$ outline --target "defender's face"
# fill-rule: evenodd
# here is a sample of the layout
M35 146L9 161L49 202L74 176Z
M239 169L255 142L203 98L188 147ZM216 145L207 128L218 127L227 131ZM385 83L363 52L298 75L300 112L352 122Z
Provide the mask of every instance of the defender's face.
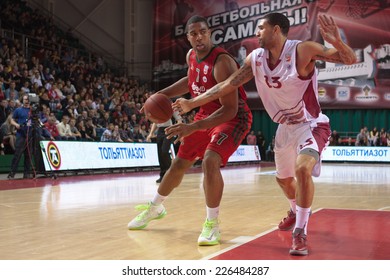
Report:
M274 27L269 24L265 19L261 19L263 20L260 20L255 32L256 37L258 37L258 40L260 47L265 48L267 48L267 45L270 43L273 36L273 33Z

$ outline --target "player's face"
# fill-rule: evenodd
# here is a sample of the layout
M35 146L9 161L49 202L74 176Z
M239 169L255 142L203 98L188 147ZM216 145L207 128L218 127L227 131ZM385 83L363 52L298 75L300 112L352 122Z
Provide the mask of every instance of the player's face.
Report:
M189 41L192 47L198 54L207 53L208 53L211 48L212 45L211 40L211 32L206 23L202 22L197 22L189 25L188 28L187 38Z
M263 20L260 20L255 32L255 34L258 38L259 43L260 47L265 48L269 48L270 45L272 41L273 35L274 27L269 24L265 19L261 19Z

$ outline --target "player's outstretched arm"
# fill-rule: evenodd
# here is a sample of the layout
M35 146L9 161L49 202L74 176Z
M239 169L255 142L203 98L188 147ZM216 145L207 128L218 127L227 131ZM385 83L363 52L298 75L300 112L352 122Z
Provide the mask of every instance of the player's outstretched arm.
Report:
M243 66L235 72L224 81L217 84L213 87L208 90L203 94L200 95L195 98L187 100L187 99L180 98L175 101L172 106L174 110L177 110L181 114L188 112L195 108L210 102L211 101L218 99L223 96L230 93L235 93L237 88L251 80L253 77L253 73L251 68L250 59L250 55L248 55Z
M324 40L333 45L334 48L327 48L323 46L319 53L314 57L316 59L349 65L355 63L357 59L354 51L347 44L342 41L337 24L332 17L329 17L325 15L319 15L318 20L321 34Z
M155 93L158 93L163 94L171 98L173 97L180 96L184 95L184 94L188 93L188 77L186 76L177 81L173 84Z

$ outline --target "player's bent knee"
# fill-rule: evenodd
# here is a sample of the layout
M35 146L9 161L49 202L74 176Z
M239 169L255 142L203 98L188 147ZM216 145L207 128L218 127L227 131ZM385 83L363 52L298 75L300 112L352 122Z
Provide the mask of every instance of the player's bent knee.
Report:
M276 180L279 185L284 188L284 187L288 187L293 183L294 179L293 177L281 178L276 177Z

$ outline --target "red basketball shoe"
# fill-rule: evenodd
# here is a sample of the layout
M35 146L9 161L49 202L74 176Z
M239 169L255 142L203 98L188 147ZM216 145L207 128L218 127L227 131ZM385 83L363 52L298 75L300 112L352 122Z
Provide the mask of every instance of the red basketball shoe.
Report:
M308 255L307 241L306 234L304 234L304 230L299 228L296 228L293 233L292 244L292 246L289 252L291 254L289 255L294 255L303 256Z
M296 220L296 214L290 209L287 213L287 217L283 218L281 222L279 223L278 228L283 231L287 231L292 229L294 227Z

